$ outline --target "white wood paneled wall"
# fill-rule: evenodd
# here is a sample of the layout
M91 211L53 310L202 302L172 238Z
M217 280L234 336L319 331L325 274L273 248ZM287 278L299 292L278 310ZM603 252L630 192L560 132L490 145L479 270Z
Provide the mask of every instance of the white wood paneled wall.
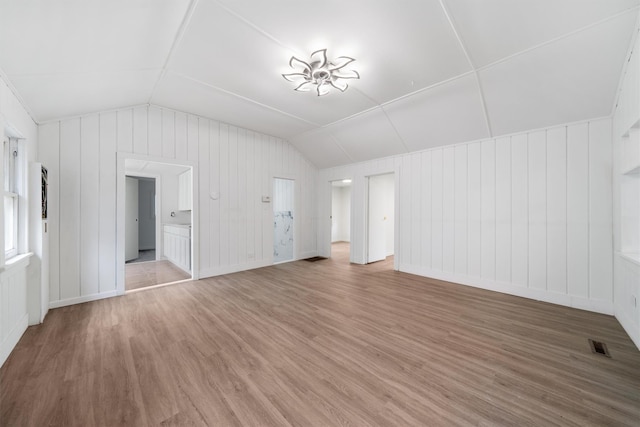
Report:
M627 161L622 146L622 135L626 133L632 125L640 126L640 37L636 37L630 59L627 63L626 69L621 82L621 89L613 117L614 159L614 174L614 242L614 269L615 313L616 317L639 348L640 347L640 264L621 255L621 223L620 218L621 212L620 193L622 173L627 167ZM640 179L637 175L635 178L625 177L625 179ZM640 199L640 194L636 197ZM636 142L636 146L640 144Z
M147 156L151 159L187 160L198 166L199 199L193 201L199 210L199 278L267 265L272 263L273 221L272 205L260 201L263 195L272 196L274 176L285 176L296 180L296 196L297 258L316 255L316 200L313 196L318 172L294 147L282 140L208 119L153 106L143 106L40 124L40 159L49 169L49 201L51 258L50 295L53 307L116 295L116 152Z
M604 313L613 313L611 203L611 119L602 119L493 139L450 146L369 162L321 170L319 180L320 207L319 250L325 257L329 252L329 180L353 178L352 215L352 261L362 263L364 259L365 176L397 170L397 198L396 269L412 273Z
M29 288L37 293L40 289L40 276L41 260L36 256L31 257L25 256L14 258L12 265L4 265L4 251L0 259L0 315L0 366L2 365L26 329L29 321L27 296ZM38 130L36 125L18 99L0 76L0 135L4 137L5 128L10 128L24 137L21 147L27 149L22 154L26 157L24 163L25 169L29 162L35 161L36 157ZM27 231L36 227L26 227L30 220L28 209L20 209L20 221L26 232L21 233L19 246L22 252L26 252L36 244L36 239L41 236ZM28 199L28 189L21 199L21 207L29 208ZM0 205L0 224L4 223L4 211ZM2 152L0 154L0 177L3 167ZM0 226L0 241L4 241L3 227ZM25 171L25 178L29 174Z

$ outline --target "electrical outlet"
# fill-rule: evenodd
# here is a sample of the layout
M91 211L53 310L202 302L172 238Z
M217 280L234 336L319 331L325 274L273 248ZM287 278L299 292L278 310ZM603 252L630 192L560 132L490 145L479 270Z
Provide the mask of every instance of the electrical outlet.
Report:
M255 258L255 254L253 253L248 253L247 257L249 258L247 259L253 259Z

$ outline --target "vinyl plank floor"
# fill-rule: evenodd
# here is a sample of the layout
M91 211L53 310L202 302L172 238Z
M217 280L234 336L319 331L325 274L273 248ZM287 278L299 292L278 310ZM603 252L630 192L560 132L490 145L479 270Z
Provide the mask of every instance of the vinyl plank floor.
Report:
M138 292L119 297L51 310L43 324L29 328L0 371L0 425L15 426L185 426L364 426L533 425L556 426L612 425L635 426L640 424L640 353L613 317L525 299L393 271L393 257L365 267L348 263L349 244L341 243L333 246L332 258L314 262L300 261ZM588 338L606 342L612 358L591 353Z

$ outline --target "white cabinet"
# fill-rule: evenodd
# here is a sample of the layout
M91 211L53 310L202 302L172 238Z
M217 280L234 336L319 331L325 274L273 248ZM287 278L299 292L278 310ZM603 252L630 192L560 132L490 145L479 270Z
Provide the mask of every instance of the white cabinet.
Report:
M163 255L176 266L189 273L191 269L191 238L190 240L191 228L187 225L164 225L163 230Z
M178 210L183 211L188 211L192 210L192 173L191 168L178 176Z

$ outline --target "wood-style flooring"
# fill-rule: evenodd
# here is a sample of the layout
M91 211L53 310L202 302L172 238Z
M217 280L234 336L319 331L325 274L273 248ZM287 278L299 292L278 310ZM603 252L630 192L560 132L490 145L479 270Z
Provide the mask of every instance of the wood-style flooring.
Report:
M539 426L640 425L640 355L615 318L391 271L391 259L368 266L350 265L338 249L331 259L314 262L301 261L170 286L52 310L42 325L29 328L0 371L0 425L5 426L201 426L365 426L534 425ZM606 342L611 359L591 352L588 337Z
M164 260L154 261L136 263L131 263L125 264L125 290L131 290L136 289L183 280L191 278L190 274L185 272L171 263L170 261Z

